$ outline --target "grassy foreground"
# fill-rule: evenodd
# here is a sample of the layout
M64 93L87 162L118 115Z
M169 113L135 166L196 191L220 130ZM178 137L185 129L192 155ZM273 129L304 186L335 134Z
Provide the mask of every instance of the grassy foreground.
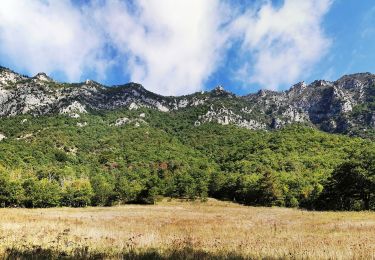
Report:
M159 259L163 258L184 259L205 259L220 258L240 259L244 258L331 259L375 259L375 212L312 212L283 208L274 208L248 207L226 202L221 202L209 199L206 203L196 202L163 201L151 206L132 205L104 208L96 208L8 209L0 209L0 258L16 258L20 259L39 258L90 258Z

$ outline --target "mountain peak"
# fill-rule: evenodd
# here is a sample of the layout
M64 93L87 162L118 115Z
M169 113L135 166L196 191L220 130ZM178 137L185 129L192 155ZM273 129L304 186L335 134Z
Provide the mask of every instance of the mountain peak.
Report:
M87 79L83 84L87 86L97 86L102 87L103 85L93 80L89 79Z
M48 76L47 75L46 73L42 72L41 72L37 74L33 77L33 79L41 81L53 82L54 80Z
M28 77L24 76L23 76L15 72L8 68L0 66L0 85L12 85L16 83L16 82L24 79Z
M334 84L330 81L324 80L316 80L312 82L311 85L312 86L317 87L321 87L330 85Z
M263 97L267 95L268 94L270 94L279 93L276 91L265 89L260 89L257 93L258 96Z
M19 74L15 72L8 68L1 66L0 67L0 75L6 73L6 74L10 74L19 75Z
M306 89L308 85L303 81L298 83L297 83L292 86L287 92L294 92L301 93Z
M225 91L224 87L222 85L218 85L214 90L218 92L220 92Z
M345 78L358 78L371 76L375 76L375 75L369 72L361 72L359 73L347 74L341 77L339 80Z
M219 85L217 86L210 92L216 95L233 95L232 93L226 90L225 89L222 85Z
M337 82L341 82L345 81L352 80L366 81L370 79L375 80L375 75L371 73L367 72L363 72L365 73L358 73L345 75L338 79Z
M5 71L9 71L9 69L5 67L1 66L0 67L0 72Z

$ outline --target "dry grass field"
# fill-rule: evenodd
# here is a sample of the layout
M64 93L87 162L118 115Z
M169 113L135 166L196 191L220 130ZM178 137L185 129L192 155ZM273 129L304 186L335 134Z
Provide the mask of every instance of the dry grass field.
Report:
M293 209L277 208L248 207L226 202L221 202L209 199L206 203L198 202L163 201L155 205L132 205L104 208L92 208L12 209L0 209L0 258L20 259L59 258L69 258L160 259L168 258L177 259L238 259L247 258L254 259L375 259L375 212L311 212Z

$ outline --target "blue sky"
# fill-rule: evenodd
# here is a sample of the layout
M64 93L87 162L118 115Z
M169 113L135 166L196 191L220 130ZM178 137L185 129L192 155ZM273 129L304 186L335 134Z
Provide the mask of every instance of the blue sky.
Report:
M327 13L322 20L321 27L325 34L331 41L327 54L321 57L321 59L313 65L308 73L303 73L298 77L298 81L312 82L317 79L335 80L346 74L362 72L368 72L375 73L375 1L367 0L355 1L357 0L337 0L333 1ZM263 87L258 84L253 84L249 87L241 85L243 83L221 75L225 74L225 67L216 72L214 76L208 81L208 86L210 86L221 83L239 94L246 94L249 90L258 90ZM283 90L289 88L291 84L282 84L278 89Z
M310 82L316 79L334 80L345 74L360 72L375 72L375 2L371 0L277 0L273 1L261 0L248 1L234 0L131 0L127 1L115 0L110 1L100 0L61 1L47 0L3 0L0 12L0 64L31 76L42 70L59 81L77 82L92 79L107 85L121 84L131 81L139 82L151 91L166 95L180 95L202 90L208 90L220 85L237 94L245 94L263 89L283 90L300 81Z

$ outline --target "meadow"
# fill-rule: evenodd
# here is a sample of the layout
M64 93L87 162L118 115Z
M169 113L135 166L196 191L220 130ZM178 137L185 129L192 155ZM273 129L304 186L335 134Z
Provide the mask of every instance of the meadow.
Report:
M186 202L174 200L164 200L154 205L130 205L110 207L29 209L0 209L0 255L4 258L13 259L66 258L83 259L87 258L108 259L162 259L166 258L181 259L280 259L375 259L375 212L317 212L275 207L271 208L242 206L237 204L209 199L207 202Z

